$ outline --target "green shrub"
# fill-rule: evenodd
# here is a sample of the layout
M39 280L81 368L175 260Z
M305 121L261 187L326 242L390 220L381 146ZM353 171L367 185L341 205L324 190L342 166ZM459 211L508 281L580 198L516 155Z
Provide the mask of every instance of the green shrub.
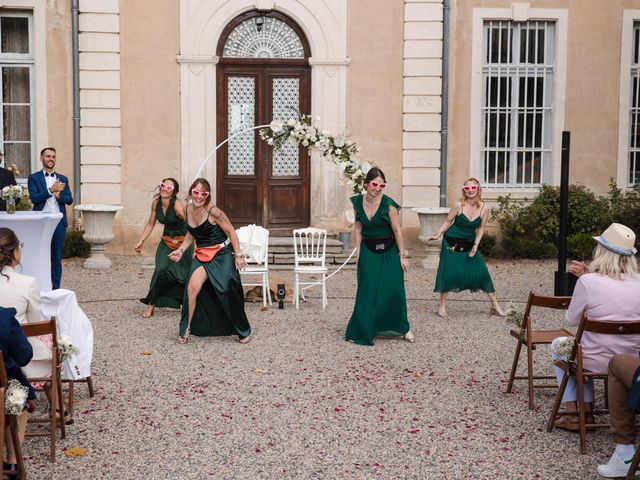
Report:
M640 185L636 185L623 191L612 180L609 185L608 200L611 215L609 223L614 222L624 224L633 230L636 234L636 248L640 248ZM601 233L602 229L597 232Z
M487 233L484 233L481 240L479 245L479 249L484 257L493 257L495 253L495 249L497 241L495 236Z
M66 258L77 257L86 258L90 256L90 244L83 239L84 230L68 230L66 234L65 241L63 249L62 258Z
M567 237L567 251L570 256L582 260L587 260L591 258L594 248L596 244L593 237L600 233L576 233Z

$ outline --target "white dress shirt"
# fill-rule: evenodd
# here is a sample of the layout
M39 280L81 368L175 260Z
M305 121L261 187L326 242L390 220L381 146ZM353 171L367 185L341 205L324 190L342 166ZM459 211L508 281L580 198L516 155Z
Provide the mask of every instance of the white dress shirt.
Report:
M45 176L45 180L47 188L51 194L51 195L46 201L42 211L49 213L56 213L60 211L58 204L57 198L51 193L50 189L56 181L57 177L55 176L55 172L53 172L53 176L46 176L43 168L42 172Z

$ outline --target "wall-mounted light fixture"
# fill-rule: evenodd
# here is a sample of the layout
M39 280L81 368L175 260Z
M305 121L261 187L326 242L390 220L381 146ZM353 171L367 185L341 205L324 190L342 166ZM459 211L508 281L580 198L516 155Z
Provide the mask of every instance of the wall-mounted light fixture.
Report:
M254 22L255 20L256 29L259 33L261 31L264 23L264 16L260 15L262 16L259 16L255 17Z

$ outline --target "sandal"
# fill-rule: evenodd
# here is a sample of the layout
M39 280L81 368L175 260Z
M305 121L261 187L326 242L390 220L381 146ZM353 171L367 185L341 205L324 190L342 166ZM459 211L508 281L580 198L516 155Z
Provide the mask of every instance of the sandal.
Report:
M178 343L181 344L187 344L189 340L190 332L190 328L188 328L185 330L185 334L183 336L179 336Z
M413 334L411 330L409 330L403 337L404 340L410 343L414 343L415 341L415 335Z
M241 344L247 344L251 341L251 337L249 336L245 337L238 337L238 342Z
M579 419L575 416L572 415L560 414L554 423L554 427L570 431L579 431L580 428L579 423Z
M69 411L65 409L64 412L63 418L65 426L66 425L70 425L74 424L74 420L71 416ZM58 408L56 411L56 417L59 421L60 417L60 411ZM50 408L49 413L51 410Z

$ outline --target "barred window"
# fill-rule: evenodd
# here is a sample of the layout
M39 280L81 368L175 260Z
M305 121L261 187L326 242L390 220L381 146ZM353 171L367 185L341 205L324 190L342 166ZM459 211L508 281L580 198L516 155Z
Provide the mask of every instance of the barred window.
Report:
M640 184L640 23L635 23L633 30L633 43L631 67L631 87L630 126L629 157L629 175L628 179L629 185Z
M553 22L537 21L519 22L491 20L485 21L483 30L482 97L482 135L481 152L483 184L489 187L504 188L535 188L548 179L552 154L552 129L553 81L555 57L555 31Z
M1 148L5 154L5 166L15 164L20 172L19 178L27 177L31 172L32 160L35 156L33 137L34 114L33 79L34 58L31 38L32 26L32 18L30 14L8 12L0 10L0 91L2 95L1 102L0 116L2 127L0 142Z

